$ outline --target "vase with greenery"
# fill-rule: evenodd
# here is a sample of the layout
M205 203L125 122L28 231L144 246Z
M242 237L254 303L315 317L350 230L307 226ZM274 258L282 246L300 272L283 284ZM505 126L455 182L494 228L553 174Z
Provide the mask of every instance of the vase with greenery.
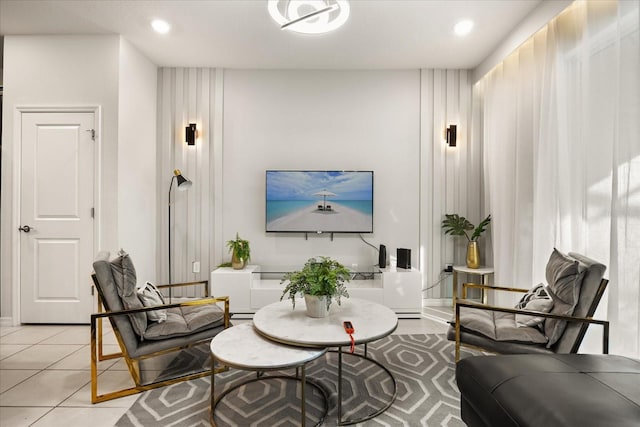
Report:
M479 268L480 264L480 257L477 240L487 228L491 220L491 215L488 215L484 220L479 223L477 227L464 217L460 216L457 214L445 214L445 218L442 222L442 227L445 231L445 234L448 234L456 236L465 236L468 242L467 247L467 267L472 268ZM473 230L471 236L468 234Z
M281 301L287 294L295 310L296 296L304 295L307 306L307 314L311 317L326 317L333 298L340 306L342 297L349 298L345 282L350 281L351 274L348 269L338 262L328 257L309 258L302 270L286 273L281 282L288 282L284 289L280 299Z
M249 260L250 258L250 248L249 241L241 238L237 232L235 240L229 240L226 244L230 253L232 254L232 258L231 265L234 269L243 269Z

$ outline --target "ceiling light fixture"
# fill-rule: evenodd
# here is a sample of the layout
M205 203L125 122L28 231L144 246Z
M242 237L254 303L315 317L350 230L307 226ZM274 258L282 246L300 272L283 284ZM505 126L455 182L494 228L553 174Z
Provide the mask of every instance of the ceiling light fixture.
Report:
M343 25L348 18L350 9L347 0L268 0L268 11L271 16L281 27L281 29L286 29L301 33L312 34L318 34L328 32L336 29Z
M474 24L473 21L469 20L463 20L459 22L454 26L454 31L456 35L461 36L465 36L469 34L473 28Z
M164 34L168 33L170 31L171 27L166 21L158 19L151 21L151 24L152 27L157 33Z

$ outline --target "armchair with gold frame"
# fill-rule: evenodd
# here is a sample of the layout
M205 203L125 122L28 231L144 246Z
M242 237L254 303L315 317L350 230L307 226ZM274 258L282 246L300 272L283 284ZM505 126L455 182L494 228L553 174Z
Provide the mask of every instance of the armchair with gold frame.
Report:
M230 326L229 297L209 297L208 280L157 286L158 290L189 286L203 286L205 298L189 300L171 304L125 309L122 286L122 280L118 281L118 270L113 268L113 262L108 261L109 253L102 252L94 263L93 281L98 293L98 312L91 315L91 403L97 403L184 381L211 375L212 367L199 367L195 369L178 369L174 372L164 372L161 376L149 379L145 378L141 364L154 358L185 350L207 342L218 333ZM98 394L98 362L123 357L135 386L124 389ZM103 350L103 319L109 319L116 340L121 352L105 354ZM140 319L149 313L162 310L169 317L163 324L151 322L144 332L140 332ZM212 372L216 373L224 371L226 367L217 367ZM135 269L133 275L133 283L135 286ZM224 304L224 309L219 308L218 304Z
M592 319L609 281L603 277L606 268L603 264L576 253L569 253L567 258L579 263L582 276L578 299L572 314L568 315L494 306L472 301L466 300L468 288L477 288L485 291L528 292L528 289L482 285L470 283L463 283L461 299L454 301L455 316L447 333L447 338L455 343L455 361L459 362L461 345L501 354L516 354L539 353L545 354L564 353L577 353L590 323L603 326L602 343L603 354L608 354L609 321ZM566 322L566 326L560 336L550 345L540 340L531 339L529 342L526 337L535 337L536 332L524 330L518 331L514 319L518 314L542 317L546 323L550 318ZM474 310L489 323L489 331L492 326L496 335L501 335L500 328L511 329L505 332L502 337L511 333L511 339L500 339L478 332L477 328L469 328L461 314L463 310ZM514 334L521 333L521 338L514 339ZM553 258L558 252L554 250ZM541 334L542 338L548 338Z

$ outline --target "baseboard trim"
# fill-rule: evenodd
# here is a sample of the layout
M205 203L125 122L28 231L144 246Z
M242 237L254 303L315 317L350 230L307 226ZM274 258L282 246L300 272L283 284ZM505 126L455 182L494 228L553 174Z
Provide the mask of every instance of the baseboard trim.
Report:
M451 298L440 298L436 299L423 299L423 307L429 307L427 306L438 307L450 307L452 306L452 302Z
M0 327L8 327L15 326L13 322L13 318L11 317L0 317Z

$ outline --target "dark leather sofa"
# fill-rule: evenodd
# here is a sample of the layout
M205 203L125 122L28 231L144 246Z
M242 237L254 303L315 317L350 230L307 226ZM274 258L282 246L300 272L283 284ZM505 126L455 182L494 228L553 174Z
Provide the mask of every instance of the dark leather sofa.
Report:
M640 361L616 355L568 354L547 355L539 354L520 355L476 356L462 359L456 366L456 379L461 395L461 418L470 427L505 427L510 426L529 427L609 427L640 427Z

